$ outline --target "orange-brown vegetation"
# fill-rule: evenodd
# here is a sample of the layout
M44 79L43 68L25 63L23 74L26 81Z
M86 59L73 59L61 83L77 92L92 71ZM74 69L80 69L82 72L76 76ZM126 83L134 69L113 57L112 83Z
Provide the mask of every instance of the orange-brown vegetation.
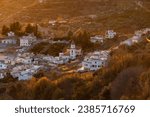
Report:
M144 40L142 43L136 44L131 47L123 46L117 50L113 52L109 63L107 67L97 71L93 74L89 73L77 73L61 75L60 76L55 73L50 73L47 75L41 71L38 78L35 77L28 81L10 81L6 83L1 83L0 92L0 99L47 99L45 100L54 99L72 99L70 100L77 99L150 99L150 44Z

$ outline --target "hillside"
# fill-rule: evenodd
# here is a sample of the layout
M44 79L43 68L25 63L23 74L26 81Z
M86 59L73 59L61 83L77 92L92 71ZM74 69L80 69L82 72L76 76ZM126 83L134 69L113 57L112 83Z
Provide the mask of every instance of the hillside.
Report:
M37 0L1 0L0 3L1 7L0 10L0 26L4 25L2 24L7 24L11 22L18 21L25 23L33 22L36 23L46 23L50 20L52 19L63 18L72 19L83 16L95 15L97 17L94 21L95 25L100 26L98 27L113 28L111 27L121 30L124 28L127 29L132 23L132 25L131 29L136 29L144 27L149 27L150 25L149 21L150 19L150 1L148 0L141 0L143 2L139 2L140 0L87 0L47 0L43 3L39 3L39 1Z
M93 74L91 73L76 73L63 75L59 75L55 72L49 72L47 75L45 72L41 71L37 74L31 80L25 81L17 81L10 77L0 80L0 99L44 99L48 100L53 99L68 99L72 100L77 99L115 99L150 99L150 79L149 81L150 75L150 67L149 69L150 63L150 43L145 40L141 42L130 47L124 46L121 47L117 50L112 53L112 58L109 63L108 67L103 69L99 70Z

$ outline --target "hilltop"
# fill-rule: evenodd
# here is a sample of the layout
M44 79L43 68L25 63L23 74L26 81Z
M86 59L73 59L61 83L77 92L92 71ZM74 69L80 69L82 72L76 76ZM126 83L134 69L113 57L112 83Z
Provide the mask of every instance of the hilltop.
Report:
M48 23L49 20L58 19L58 18L65 19L74 20L81 19L82 21L81 17L87 16L94 17L93 21L95 23L90 25L95 25L99 27L100 28L114 28L114 29L126 31L130 27L131 30L138 29L145 27L149 27L150 25L149 21L150 19L150 1L148 0L95 0L45 0L45 2L41 3L37 0L7 0L1 0L0 3L1 6L0 11L0 23L1 21L0 26L16 21L19 21L25 23ZM89 25L86 27L90 27Z

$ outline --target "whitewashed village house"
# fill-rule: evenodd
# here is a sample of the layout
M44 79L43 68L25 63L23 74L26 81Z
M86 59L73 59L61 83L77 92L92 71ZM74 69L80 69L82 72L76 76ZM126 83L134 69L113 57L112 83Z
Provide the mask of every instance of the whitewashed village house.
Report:
M16 61L16 63L29 64L33 64L34 60L34 54L32 53L25 53L21 54L18 54L15 61Z
M104 41L104 37L100 35L95 35L97 36L90 37L90 41L93 43L103 43Z
M15 57L16 56L7 56L4 61L5 64L11 65L15 65L16 64Z
M1 41L2 44L11 45L18 43L17 42L16 38L15 40L15 36L14 32L9 32L7 37L2 40Z
M33 77L34 74L38 72L41 67L42 66L30 65L19 65L21 66L17 66L12 69L11 74L14 78L18 78L18 80L27 80Z
M38 0L40 4L41 3L44 3L48 0Z
M37 39L36 36L32 35L34 34L29 34L28 36L24 36L20 38L20 46L30 46L35 42L36 42Z
M140 42L142 39L140 34L137 34L132 37L120 43L120 45L124 45L131 46L136 43Z
M86 56L85 57L82 63L82 66L84 69L85 70L95 71L101 68L106 66L107 64L107 63L109 56L109 51L97 51L93 53L90 53Z
M15 39L11 39L7 38L9 39L5 39L1 41L3 45L4 44L8 44L6 45L10 44L11 45L12 44L16 44L17 41Z
M106 38L111 39L116 38L114 37L118 34L112 30L108 30L107 32L106 30L105 37Z
M2 72L0 72L0 79L3 79L4 77L4 73Z
M6 70L0 70L0 79L3 79L6 75Z
M120 45L126 45L131 46L136 43L140 43L138 42L142 41L142 35L146 35L146 34L150 33L150 28L146 28L141 30L135 31L134 36L120 43Z
M0 63L0 70L2 70L7 69L7 65L1 62Z

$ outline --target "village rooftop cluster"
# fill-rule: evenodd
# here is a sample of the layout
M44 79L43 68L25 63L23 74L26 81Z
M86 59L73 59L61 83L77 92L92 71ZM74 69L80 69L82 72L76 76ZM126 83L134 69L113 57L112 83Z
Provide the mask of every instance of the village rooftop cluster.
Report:
M16 36L13 32L9 32L7 37L3 38L1 38L0 49L0 79L4 78L7 72L8 73L9 72L14 78L18 78L18 80L27 80L33 77L34 74L38 73L39 70L45 70L49 71L58 67L62 65L69 64L70 61L74 61L78 60L79 68L78 68L73 72L97 71L95 70L97 70L107 66L109 59L111 59L110 52L115 49L118 49L119 46L124 44L130 46L141 41L141 36L146 33L150 31L150 29L148 28L142 30L136 31L134 35L130 38L123 41L118 45L108 50L101 50L88 53L85 55L83 55L82 50L82 48L76 46L76 45L73 41L69 42L69 41L60 40L56 41L48 39L37 39L37 37L32 34L26 35L28 36L23 36L19 38L19 41L16 40ZM54 56L39 54L34 54L30 52L29 53L29 49L33 47L35 45L42 42L48 42L52 44L59 43L65 43L70 46L63 52L59 53L59 56ZM112 30L108 30L104 36L103 35L99 35L91 36L90 40L91 40L92 43L103 43L107 37L108 40L109 39L114 39L114 37L118 34ZM11 53L6 51L10 50L11 52L11 48L12 44L15 48L15 52ZM77 59L80 55L83 59Z

